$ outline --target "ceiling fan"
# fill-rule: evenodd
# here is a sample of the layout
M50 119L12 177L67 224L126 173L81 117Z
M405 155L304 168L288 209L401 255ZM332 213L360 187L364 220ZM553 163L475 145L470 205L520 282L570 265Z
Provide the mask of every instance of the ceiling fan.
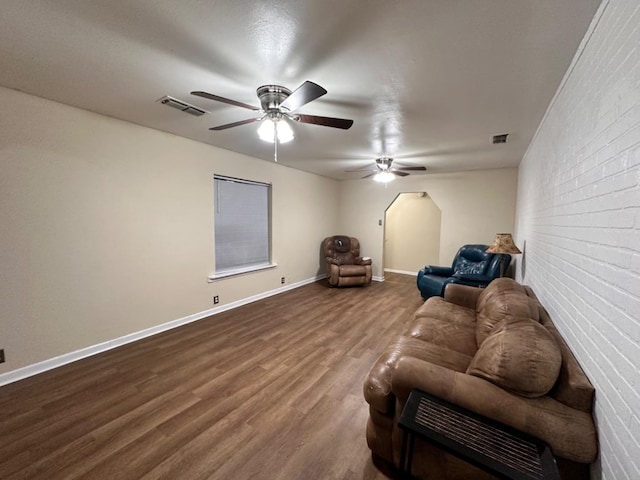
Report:
M256 92L261 106L257 107L206 92L202 91L193 91L191 94L204 98L248 109L260 113L255 117L214 127L209 130L219 131L264 120L270 120L270 122L264 122L261 129L266 125L263 133L259 132L260 137L267 141L284 143L294 138L289 126L282 120L287 119L298 122L325 126L342 129L348 129L353 125L353 120L295 113L300 108L310 102L326 94L328 90L310 81L306 81L294 91L278 85L265 85L258 88Z
M409 171L427 171L426 167L422 166L413 166L396 163L392 169L393 158L387 157L381 157L376 159L373 167L367 167L351 170L346 170L346 172L360 172L369 170L373 171L361 178L368 178L373 176L375 180L384 183L391 181L396 177L394 176L404 177L410 175Z

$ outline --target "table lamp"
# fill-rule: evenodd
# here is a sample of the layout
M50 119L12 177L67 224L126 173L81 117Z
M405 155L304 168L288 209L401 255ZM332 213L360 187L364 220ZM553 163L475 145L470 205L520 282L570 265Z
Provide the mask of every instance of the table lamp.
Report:
M520 254L522 253L515 244L511 234L509 233L497 233L492 244L486 251L487 253L502 254ZM501 255L500 262L500 277L504 277L504 257Z

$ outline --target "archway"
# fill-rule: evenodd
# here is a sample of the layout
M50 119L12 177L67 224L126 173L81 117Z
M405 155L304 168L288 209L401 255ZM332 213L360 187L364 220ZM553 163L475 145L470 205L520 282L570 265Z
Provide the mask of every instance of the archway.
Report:
M427 264L439 264L441 225L441 211L426 192L400 193L385 211L383 259L383 271L397 273L413 275Z

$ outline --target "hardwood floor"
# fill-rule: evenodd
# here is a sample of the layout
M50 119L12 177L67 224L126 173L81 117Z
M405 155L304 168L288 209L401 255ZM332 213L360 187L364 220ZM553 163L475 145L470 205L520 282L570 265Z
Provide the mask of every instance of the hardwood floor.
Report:
M271 297L0 388L0 479L351 479L374 480L392 478L374 467L364 436L368 409L362 393L363 379L393 334L401 332L421 302L413 276L386 273L386 281L361 288L333 289L322 281Z

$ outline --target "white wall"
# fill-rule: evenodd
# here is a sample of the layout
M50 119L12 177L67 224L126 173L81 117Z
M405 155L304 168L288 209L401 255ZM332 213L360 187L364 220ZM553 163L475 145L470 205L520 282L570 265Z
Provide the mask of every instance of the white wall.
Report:
M599 433L601 456L592 473L593 479L634 480L640 478L640 111L640 4L635 0L604 0L537 134L520 166L518 194L516 242L525 252L518 266L518 279L532 287L546 307L596 388L596 417Z
M383 277L382 267L384 236L383 227L377 223L384 218L384 212L400 192L427 192L441 211L440 265L450 265L456 252L463 244L472 243L491 244L496 232L512 232L514 228L517 179L517 169L513 168L482 170L452 173L413 175L395 180L385 185L366 180L340 181L340 214L339 233L354 236L360 240L362 255L373 257L373 276Z
M5 349L6 363L0 365L1 374L211 309L213 295L220 296L221 306L281 288L280 277L285 276L288 284L314 279L319 274L320 240L338 230L338 182L172 135L95 114L0 87L0 216L0 347ZM272 183L273 260L278 263L278 268L207 283L207 278L213 271L213 173Z
M441 229L441 211L426 192L418 193L402 193L394 200L385 213L384 224L384 270L415 274L426 265L432 265L439 264L439 260Z

